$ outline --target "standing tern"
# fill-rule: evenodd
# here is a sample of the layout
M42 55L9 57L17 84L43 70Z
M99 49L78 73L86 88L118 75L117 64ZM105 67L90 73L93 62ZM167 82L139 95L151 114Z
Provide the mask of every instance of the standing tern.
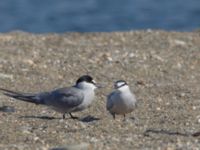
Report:
M65 118L65 114L68 113L72 119L78 118L72 115L72 112L82 111L90 106L92 102L95 98L95 92L94 92L96 88L100 87L100 86L96 84L96 83L91 76L87 75L83 75L77 80L75 85L70 87L59 88L55 90L47 92L31 93L27 93L17 92L9 90L2 88L0 88L0 90L4 92L3 94L18 100L24 101L36 104L46 105L63 114L63 119Z

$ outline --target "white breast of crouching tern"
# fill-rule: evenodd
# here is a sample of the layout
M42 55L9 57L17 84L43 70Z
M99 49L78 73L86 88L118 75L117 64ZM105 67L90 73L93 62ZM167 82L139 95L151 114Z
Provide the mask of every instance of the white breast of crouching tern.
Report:
M130 90L129 86L127 85L123 85L125 86L120 87L114 91L108 96L107 103L107 109L111 112L109 113L117 114L121 114L125 115L124 114L132 112L134 108L136 103L136 99L134 95Z

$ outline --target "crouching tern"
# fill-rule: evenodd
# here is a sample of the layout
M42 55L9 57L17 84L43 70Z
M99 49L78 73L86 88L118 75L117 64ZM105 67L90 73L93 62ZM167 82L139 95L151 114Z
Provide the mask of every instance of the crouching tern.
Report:
M134 109L137 101L134 94L131 92L129 87L127 83L123 80L119 80L115 82L114 85L115 90L108 95L107 98L107 102L106 106L108 111L109 111L115 120L115 114L123 115L125 120L125 115L128 113L132 112Z
M95 97L95 92L94 92L96 88L100 87L93 79L91 76L87 75L83 75L77 80L75 85L74 86L61 88L48 92L43 92L32 94L34 93L27 93L17 92L1 88L0 89L0 90L4 92L3 94L10 97L20 100L36 104L46 105L63 114L63 119L65 118L65 114L68 113L73 119L77 118L72 115L72 112L82 111L83 110L90 106Z

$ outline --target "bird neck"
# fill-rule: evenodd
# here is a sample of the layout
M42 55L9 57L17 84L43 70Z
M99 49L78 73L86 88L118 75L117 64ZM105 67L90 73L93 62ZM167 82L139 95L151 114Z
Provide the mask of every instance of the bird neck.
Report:
M81 82L77 84L76 87L83 90L89 90L94 91L94 89L96 89L95 85L94 85L91 83L83 82Z
M119 88L117 89L122 92L126 92L130 91L129 86L127 85L125 85Z

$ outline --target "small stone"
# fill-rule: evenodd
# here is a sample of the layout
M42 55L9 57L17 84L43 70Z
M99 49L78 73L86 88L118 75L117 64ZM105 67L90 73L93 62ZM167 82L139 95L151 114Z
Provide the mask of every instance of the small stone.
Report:
M26 134L31 134L32 127L28 126L21 126L19 130L23 133Z
M111 62L112 61L114 60L110 57L107 57L107 60Z
M162 109L159 107L157 107L156 110L159 111Z
M58 75L58 79L62 80L63 78L63 76L62 75Z
M129 56L131 58L135 57L135 54L134 53L130 53Z
M163 101L161 97L158 97L158 102L162 102Z
M195 110L196 110L196 106L193 106L192 109Z
M179 40L174 40L174 43L177 45L181 46L185 46L186 44L186 42Z
M189 126L191 124L188 122L186 122L186 126Z
M30 59L28 59L24 60L25 63L29 65L34 66L35 65L34 61Z
M45 68L46 70L47 66L46 63L45 65L44 63L43 68Z
M160 56L154 54L153 57L154 58L162 62L164 62L164 59Z
M170 104L171 103L167 102L166 105L169 106Z
M6 79L9 79L13 80L13 75L11 74L0 73L0 78L4 79L8 78Z
M40 138L36 136L35 138L34 136L34 141L38 141L39 139Z
M50 149L51 150L88 150L89 148L89 144L87 143L80 143L82 144L72 145L67 145L62 147L58 147Z
M113 61L112 57L111 57L110 53L104 53L103 55L102 53L102 58L111 62L112 61Z
M85 123L81 122L79 122L79 126L82 128L86 128L87 127Z
M91 140L90 141L94 143L98 142L98 139L94 137L93 137L89 139Z
M185 93L181 93L180 96L183 97L187 94Z
M177 68L180 68L178 69L182 68L182 64L181 63L177 63Z

